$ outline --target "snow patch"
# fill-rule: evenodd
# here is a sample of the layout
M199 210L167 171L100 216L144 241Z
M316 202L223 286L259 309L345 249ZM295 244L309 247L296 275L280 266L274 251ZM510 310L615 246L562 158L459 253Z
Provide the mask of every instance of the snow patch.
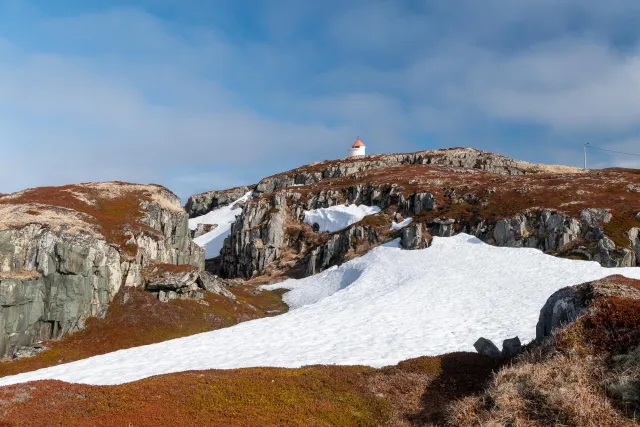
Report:
M317 223L320 227L320 232L335 232L343 229L361 220L366 216L379 213L381 209L376 206L371 207L364 205L358 205L352 204L350 205L339 205L307 211L305 213L304 222L310 225Z
M235 221L237 216L243 211L239 208L233 209L234 205L238 202L248 200L253 192L247 192L244 196L228 205L216 209L204 215L195 218L189 219L189 229L195 230L199 224L212 225L218 225L213 230L203 235L193 239L195 243L206 249L206 257L207 259L219 256L225 240L230 234L231 230L231 226Z
M408 218L399 223L393 222L392 223L390 230L400 230L405 227L409 225L413 222L413 218Z

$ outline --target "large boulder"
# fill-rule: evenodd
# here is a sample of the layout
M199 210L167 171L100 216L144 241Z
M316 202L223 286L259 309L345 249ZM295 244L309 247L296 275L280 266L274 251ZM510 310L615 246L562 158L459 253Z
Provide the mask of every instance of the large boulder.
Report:
M478 353L492 358L501 358L502 354L495 344L491 341L482 337L474 343L474 347Z

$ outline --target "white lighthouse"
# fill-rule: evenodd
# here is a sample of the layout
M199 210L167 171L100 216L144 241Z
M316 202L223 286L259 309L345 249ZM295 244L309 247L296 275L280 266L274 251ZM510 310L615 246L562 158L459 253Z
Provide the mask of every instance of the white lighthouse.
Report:
M365 151L366 147L364 143L361 141L359 136L358 136L356 141L349 150L349 151L348 157L354 157L365 156Z

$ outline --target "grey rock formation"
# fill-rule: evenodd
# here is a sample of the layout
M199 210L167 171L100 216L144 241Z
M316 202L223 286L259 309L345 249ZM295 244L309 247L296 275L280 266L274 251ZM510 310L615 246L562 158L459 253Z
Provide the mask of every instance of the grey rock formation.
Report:
M589 309L595 300L613 296L636 299L640 299L640 289L623 284L618 283L614 279L591 282L564 288L557 291L549 297L540 312L539 320L536 327L536 342L550 336L556 329L574 321Z
M539 172L546 167L512 159L507 157L470 148L454 148L452 149L424 151L405 154L395 154L371 156L356 160L330 162L319 164L313 164L281 174L266 178L260 181L256 188L257 192L270 193L279 189L299 184L307 185L318 182L324 179L342 177L356 174L363 171L408 164L430 164L442 166L450 166L473 169L479 169L509 175L520 175ZM565 167L567 171L576 169Z
M376 246L382 242L382 237L373 228L354 225L331 236L328 242L312 250L308 258L306 272L307 275L312 275L327 269L332 266L341 264L345 260L345 256L351 251L358 249L363 250L364 248Z
M598 241L595 254L593 260L600 263L603 267L632 267L636 265L636 259L635 252L633 252L629 249L625 248L618 248L612 240L605 236Z
M239 199L256 186L254 185L250 186L245 186L237 187L226 190L219 190L211 191L191 196L188 200L185 206L185 210L187 211L189 218L197 217L205 214L215 209L229 204Z
M478 353L492 358L502 358L502 353L493 342L487 339L481 337L474 343L474 347Z
M520 340L517 336L510 339L503 340L503 346L501 354L505 358L511 358L517 356L523 352L523 348Z
M539 320L536 327L536 340L550 336L554 330L577 319L581 314L585 312L591 302L592 296L588 290L583 287L568 287L559 290L550 296L544 305L540 312Z
M71 226L58 229L34 222L18 228L0 230L0 357L12 356L18 347L27 347L39 341L60 338L69 333L83 329L87 318L104 316L111 300L122 286L139 286L143 283L141 273L143 268L151 263L191 264L199 268L204 267L204 250L193 243L188 235L187 215L181 208L177 197L163 189L157 201L143 201L141 205L145 213L140 222L146 226L136 233L130 233L128 247L136 248L133 254L107 242L101 234L74 230Z
M224 296L230 299L236 301L236 296L227 289L231 284L218 276L212 274L205 271L202 271L198 279L198 286L201 288L213 293Z
M636 265L640 266L640 228L634 226L629 232L629 236L632 248L635 254Z
M437 224L436 235L440 237L450 237L455 234L454 229L455 219L449 218L442 218L434 220L434 223Z
M33 357L37 355L46 349L46 347L40 343L35 343L34 345L28 346L19 347L15 349L13 356L12 355L13 360L17 360L25 358Z
M610 222L612 218L612 214L610 213L610 209L602 209L590 208L582 211L580 215L581 221L589 227L596 228L594 227L599 227L603 224Z
M284 242L284 228L287 209L285 194L278 194L269 201L259 200L247 204L232 226L230 235L225 241L224 246L221 251L222 261L220 270L222 277L250 277L262 271L273 261L278 258Z
M413 223L400 230L400 239L401 237L400 246L404 249L408 250L423 249L429 247L431 243L432 237L422 223Z

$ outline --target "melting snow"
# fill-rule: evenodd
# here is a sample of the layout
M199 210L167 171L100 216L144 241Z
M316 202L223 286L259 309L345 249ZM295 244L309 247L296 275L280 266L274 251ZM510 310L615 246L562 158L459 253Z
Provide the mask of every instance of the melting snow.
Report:
M213 230L203 235L193 239L195 243L206 249L206 257L207 259L219 256L224 243L224 241L231 231L231 225L236 221L236 216L241 213L241 209L232 209L235 204L240 201L244 201L248 200L252 192L248 192L244 196L228 205L216 209L204 215L195 218L189 219L189 228L194 231L199 224L212 225L218 225Z
M307 211L305 213L305 217L304 222L311 225L318 223L320 227L320 232L335 232L343 229L361 220L366 216L379 213L381 208L375 206L371 207L364 205L357 206L352 204L350 205L339 205Z
M392 223L390 230L400 230L405 227L409 225L413 222L413 219L412 218L408 218L399 223L393 222Z
M283 296L292 309L283 315L250 321L228 328L155 344L123 350L78 361L0 379L0 386L36 380L51 379L90 384L118 384L160 374L191 370L238 368L260 366L296 367L313 364L359 364L380 367L413 357L457 351L474 351L472 345L481 335L500 345L503 339L517 335L525 342L534 338L539 311L549 296L562 287L617 274L640 279L640 268L603 268L597 263L552 257L534 249L492 247L469 235L461 234L450 238L434 238L432 247L422 250L404 251L397 247L398 241L373 249L364 256L306 279L286 281L268 288L284 287L291 290Z

